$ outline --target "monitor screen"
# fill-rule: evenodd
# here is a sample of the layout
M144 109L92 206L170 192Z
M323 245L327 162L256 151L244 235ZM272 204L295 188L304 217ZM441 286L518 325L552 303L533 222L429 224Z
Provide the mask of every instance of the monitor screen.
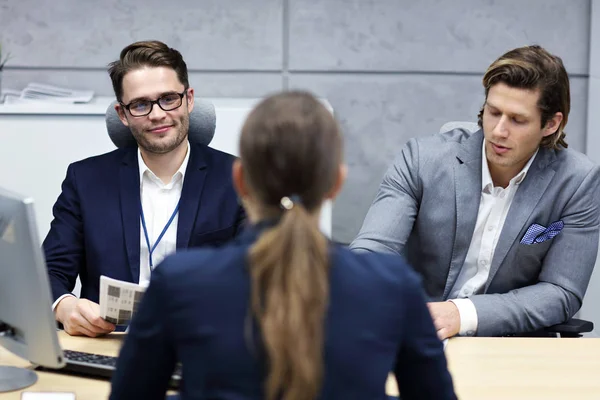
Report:
M51 307L51 297L48 277L34 215L33 200L0 188L0 345L16 355L29 361L33 364L53 368L59 368L64 366L62 351L59 344L55 319ZM0 391L15 390L14 386L19 384L19 372L13 367L0 367ZM31 379L35 372L22 368L23 379ZM21 382L21 387L27 386L35 381L29 383Z

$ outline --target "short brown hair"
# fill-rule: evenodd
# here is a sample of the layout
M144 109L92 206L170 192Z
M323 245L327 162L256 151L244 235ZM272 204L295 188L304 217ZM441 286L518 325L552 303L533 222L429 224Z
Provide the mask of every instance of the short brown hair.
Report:
M180 52L159 41L139 41L127 46L121 51L119 59L109 64L109 73L117 100L121 102L123 93L122 83L124 76L129 72L144 67L168 67L173 69L176 73L180 82L183 84L186 89L189 88L188 75L187 67Z
M329 300L329 245L310 212L316 211L337 183L340 164L342 160L342 140L339 127L333 116L322 103L309 93L295 91L276 94L265 99L251 112L242 129L240 145L240 153L245 179L259 206L273 214L280 214L278 224L262 233L249 252L252 315L259 324L268 367L265 389L265 399L299 400L317 398L323 379L324 323ZM294 201L291 209L282 209L280 203L285 196Z
M514 49L506 53L492 63L485 73L483 79L486 100L491 87L499 83L503 83L511 87L535 90L539 91L538 107L541 113L541 128L558 112L563 113L563 118L555 133L543 138L540 145L542 147L560 150L561 147L567 148L564 129L567 123L570 110L570 87L568 75L560 57L553 55L538 45L533 45ZM483 106L478 115L478 123L482 128Z

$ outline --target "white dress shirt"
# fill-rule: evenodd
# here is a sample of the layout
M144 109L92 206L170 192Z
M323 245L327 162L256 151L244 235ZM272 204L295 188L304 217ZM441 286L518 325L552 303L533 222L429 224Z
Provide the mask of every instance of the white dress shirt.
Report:
M185 173L189 160L190 146L188 141L186 155L183 162L168 184L164 184L146 165L138 147L138 161L140 180L140 196L150 243L152 247L173 213L180 199ZM154 268L168 255L175 252L178 221L178 212L151 256ZM151 271L150 264L149 251L140 217L140 267L139 284L145 286L149 284ZM54 310L60 301L67 296L72 296L71 293L60 296L53 304L51 309Z
M511 180L506 188L494 185L490 174L485 151L485 139L482 148L482 185L481 198L474 233L464 263L457 279L450 293L451 301L458 307L460 318L460 328L459 335L473 336L476 332L478 324L477 313L474 304L467 298L476 294L481 294L488 280L495 249L513 199L519 185L524 179L537 153L533 155L523 169Z
M174 212L180 199L186 170L189 160L189 141L185 158L179 169L172 177L169 183L165 184L146 166L138 148L138 161L140 177L140 195L150 246L154 246L159 236ZM152 263L154 268L168 255L174 253L176 249L176 241L179 212L174 217L166 232L152 253ZM142 224L140 219L140 265L139 284L145 286L149 284L151 272L150 261L150 254Z

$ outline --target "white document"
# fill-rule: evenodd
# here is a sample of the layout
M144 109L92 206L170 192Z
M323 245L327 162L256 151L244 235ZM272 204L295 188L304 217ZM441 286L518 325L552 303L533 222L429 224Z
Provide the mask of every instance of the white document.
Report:
M107 321L117 325L127 325L130 321L138 308L146 288L146 287L131 283L110 278L102 275L100 278L100 316Z
M67 392L23 392L21 395L21 400L75 400L76 398L75 393Z

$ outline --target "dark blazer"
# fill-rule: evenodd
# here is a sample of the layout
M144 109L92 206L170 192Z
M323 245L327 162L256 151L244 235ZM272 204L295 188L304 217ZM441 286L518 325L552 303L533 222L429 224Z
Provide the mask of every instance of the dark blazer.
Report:
M250 306L250 281L245 258L261 229L250 225L241 236L220 249L195 249L169 256L153 271L150 285L134 318L117 363L117 369L113 377L111 399L164 399L169 378L178 361L182 363L181 399L218 399L223 400L264 399L265 361L260 350L259 334L248 335L248 318ZM393 370L398 378L402 399L455 399L451 377L448 371L442 343L438 340L417 275L397 256L378 254L356 254L343 247L332 245L329 307L325 322L324 377L321 399L385 399L385 383L389 372ZM255 338L257 342L249 346L249 338Z
M73 290L78 274L82 280L81 297L98 303L100 275L135 283L139 282L140 262L140 189L137 149L129 147L80 161L69 165L59 198L53 208L54 218L49 232L43 244L54 300ZM207 245L221 245L236 235L245 216L232 185L231 168L234 157L203 145L190 143L190 156L183 183L177 230L177 249Z

